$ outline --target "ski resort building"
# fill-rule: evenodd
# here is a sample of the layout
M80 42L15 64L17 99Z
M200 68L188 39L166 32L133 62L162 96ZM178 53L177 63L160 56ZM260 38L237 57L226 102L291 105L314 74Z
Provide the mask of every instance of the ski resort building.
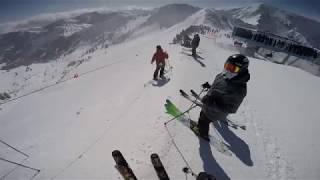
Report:
M251 29L240 27L234 27L233 30L232 35L234 39L241 41L246 43L248 48L257 50L260 48L264 48L270 50L270 51L283 52L289 55L295 56L299 58L308 59L312 61L314 61L320 57L320 50L304 45L297 41L268 32L259 31ZM272 54L269 55L272 56Z

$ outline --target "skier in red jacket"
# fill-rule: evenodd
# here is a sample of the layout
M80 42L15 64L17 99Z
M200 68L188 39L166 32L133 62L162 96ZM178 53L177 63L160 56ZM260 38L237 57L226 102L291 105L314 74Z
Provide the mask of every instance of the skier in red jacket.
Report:
M156 51L153 56L151 62L152 65L155 60L156 62L156 68L154 72L153 77L154 80L158 80L158 74L160 69L160 78L164 78L165 59L168 59L168 54L165 52L163 50L160 45L158 45L157 44Z

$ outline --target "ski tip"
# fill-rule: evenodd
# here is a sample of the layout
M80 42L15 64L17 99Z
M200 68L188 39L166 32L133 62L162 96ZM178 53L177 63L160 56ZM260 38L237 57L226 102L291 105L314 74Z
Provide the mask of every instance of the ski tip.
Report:
M168 99L166 99L166 103L170 103L172 102Z
M113 150L112 152L112 156L115 156L120 154L122 153L118 150Z
M149 156L152 158L158 158L159 157L157 153L153 153Z
M187 94L184 90L180 89L179 92L183 95L187 95Z

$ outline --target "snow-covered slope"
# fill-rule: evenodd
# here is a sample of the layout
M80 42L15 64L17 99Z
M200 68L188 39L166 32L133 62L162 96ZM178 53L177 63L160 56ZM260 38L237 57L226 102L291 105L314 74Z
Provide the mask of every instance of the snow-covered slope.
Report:
M181 169L186 166L163 125L169 118L164 109L165 99L169 98L183 110L190 106L190 102L180 97L178 91L180 89L200 91L200 84L206 81L213 81L214 77L221 71L226 58L236 52L216 46L214 40L202 37L198 53L203 59L196 60L185 54L189 52L176 45L169 45L176 33L189 24L202 19L196 15L180 24L169 29L153 33L128 42L110 47L108 53L103 50L98 50L91 54L92 60L69 71L66 78L69 80L25 97L0 105L0 139L29 155L27 158L1 143L0 150L0 157L42 170L34 177L35 171L14 165L0 160L0 178L11 179L25 178L44 179L118 179L120 176L114 167L114 162L111 156L112 150L117 149L121 150L139 179L157 179L149 158L154 151L160 155L169 175L173 179L186 179ZM223 138L230 146L233 157L223 155L207 143L197 138L193 133L178 122L169 122L168 129L173 135L174 141L194 172L206 171L220 178L243 179L319 179L319 156L320 144L317 140L319 123L317 113L317 105L319 101L320 79L298 69L266 62L250 58L250 67L251 79L248 84L248 95L237 113L229 117L248 126L246 131L229 129L223 126L216 131L211 129L210 133ZM144 86L151 78L155 66L150 64L151 57L158 43L169 53L169 61L173 71L168 74L170 81L154 85ZM199 109L189 113L190 118L197 120ZM78 78L72 78L73 74L79 74Z

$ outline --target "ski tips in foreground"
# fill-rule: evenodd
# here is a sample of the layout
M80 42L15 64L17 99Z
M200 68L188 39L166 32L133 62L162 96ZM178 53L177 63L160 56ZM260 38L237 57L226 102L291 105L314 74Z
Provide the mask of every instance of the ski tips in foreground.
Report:
M170 116L176 117L180 115L181 114L183 113L168 99L166 99L166 105L165 103L166 113L172 115Z
M127 162L122 154L119 150L114 150L112 153L113 159L115 160L116 164L115 166L124 179L125 180L137 180L137 179L131 168L129 166Z
M157 155L159 154L154 153L152 155L151 153L150 159L151 157L151 161L156 172L159 179L160 180L169 180L169 177L161 161L159 156Z

